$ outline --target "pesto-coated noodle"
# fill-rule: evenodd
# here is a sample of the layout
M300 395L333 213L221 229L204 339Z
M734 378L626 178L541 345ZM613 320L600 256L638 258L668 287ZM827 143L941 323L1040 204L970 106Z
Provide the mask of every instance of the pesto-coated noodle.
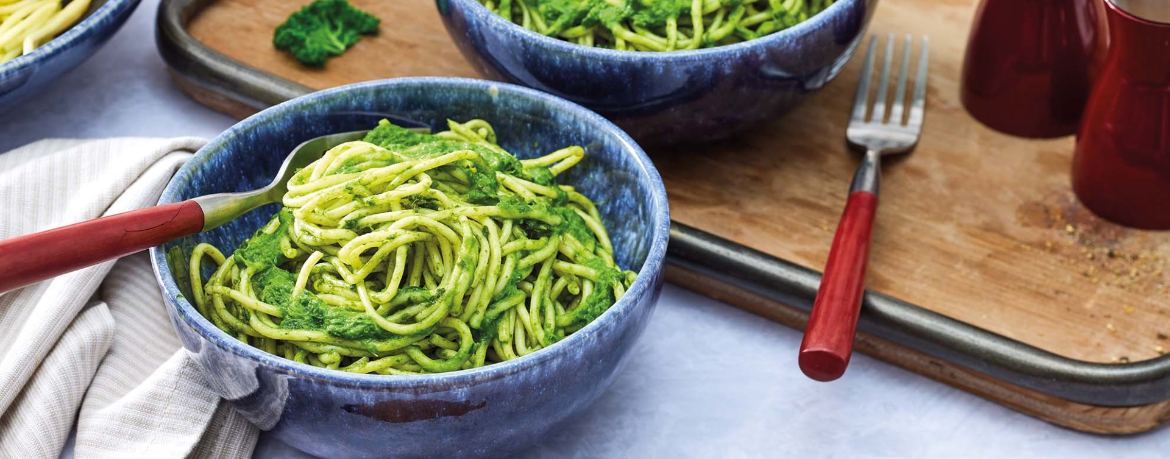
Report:
M488 9L513 22L535 32L586 46L635 51L671 51L714 47L758 38L795 25L822 11L836 0L478 0Z
M337 146L290 178L283 209L229 257L205 242L194 247L189 268L195 307L220 329L261 350L306 364L358 373L402 374L448 372L515 358L551 345L589 323L622 296L636 275L616 267L610 241L594 203L571 187L557 184L556 176L582 160L585 151L577 145L522 162L496 145L496 135L488 122L474 120L464 123L449 122L450 131L432 135L414 133L384 121L363 140ZM218 266L205 283L200 270L208 259Z

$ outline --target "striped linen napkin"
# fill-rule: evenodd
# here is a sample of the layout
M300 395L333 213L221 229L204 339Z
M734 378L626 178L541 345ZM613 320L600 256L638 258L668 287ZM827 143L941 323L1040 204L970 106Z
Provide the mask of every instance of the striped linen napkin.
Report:
M72 428L77 430L75 458L250 458L258 431L208 387L172 330L146 254L140 253L0 295L0 458L58 458ZM194 138L166 139L45 140L0 155L0 240L154 204L174 171L206 141Z

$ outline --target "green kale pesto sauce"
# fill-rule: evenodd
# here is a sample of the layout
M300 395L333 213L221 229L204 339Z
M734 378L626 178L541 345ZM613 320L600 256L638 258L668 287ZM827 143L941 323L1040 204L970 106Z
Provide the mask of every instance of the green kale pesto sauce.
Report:
M616 300L612 289L607 287L620 280L622 275L619 270L606 266L603 260L595 257L580 263L598 272L597 287L593 289L590 295L582 300L582 304L570 313L571 322L583 326L591 322L607 310Z
M276 305L280 308L283 318L279 326L284 329L319 330L340 338L355 340L366 340L370 339L385 340L395 336L377 326L365 313L327 304L311 292L303 291L294 298L291 295L297 278L293 273L277 267L271 267L261 272L254 280L259 298L266 303Z
M581 217L575 212L561 204L548 205L540 202L525 201L518 198L508 196L500 198L497 205L504 213L505 217L519 219L526 215L532 216L553 215L559 217L561 224L554 226L536 219L526 218L519 221L519 225L529 238L537 239L555 234L560 235L567 234L571 235L585 246L590 252L594 251L597 242L592 232Z
M499 189L499 184L495 177L495 170L521 177L525 176L521 162L513 156L501 153L479 144L449 140L433 135L414 132L383 120L375 129L369 132L363 140L370 143L395 151L405 159L413 160L431 158L461 150L470 150L479 154L480 160L474 167L454 166L468 176L471 182L471 188L464 197L467 201L475 204L490 205L496 202Z
M259 230L239 247L233 255L238 262L253 269L255 273L252 279L253 287L261 301L278 307L282 314L281 329L320 330L340 338L355 340L385 340L396 336L379 327L362 312L329 305L311 292L303 291L294 298L291 294L296 281L296 275L280 267L289 260L280 251L280 241L289 230L293 218L289 209L284 209L276 215L280 223L276 230L269 233ZM412 295L416 292L403 292Z
M503 154L478 144L446 140L433 135L414 132L384 121L363 140L399 152L406 158L428 158L464 149L475 151L481 156L482 162L476 170L464 170L474 183L466 198L470 202L480 204L494 204L502 210L504 218L519 219L519 226L529 238L536 239L553 235L570 235L578 241L591 253L599 243L580 215L566 207L569 195L559 188L555 176L545 167L524 167L514 156ZM501 196L495 174L497 170L557 190L557 196L549 201L526 201L516 196ZM587 324L606 310L616 300L609 288L597 288L566 320L579 327ZM485 317L480 327L472 330L477 343L486 344L496 337L498 324L503 314ZM530 270L513 272L502 290L494 295L491 301L498 302L521 293L517 285L530 274ZM592 258L584 264L600 273L600 285L609 285L621 277L620 271L607 267L600 258ZM560 224L554 226L530 217L535 216L547 217L551 215L559 217ZM459 261L466 264L465 269L472 269L471 259ZM559 331L554 340L563 339L563 331Z
M383 121L362 140L396 152L405 160L432 158L458 150L472 150L479 154L481 160L474 164L445 166L459 169L471 179L471 187L463 198L474 204L500 206L506 218L520 219L519 227L531 238L570 234L592 252L598 242L582 218L566 206L568 195L560 190L552 173L545 167L524 167L515 157L478 144L448 140L433 135L418 133ZM322 331L339 338L362 341L391 339L398 336L382 329L363 312L328 304L307 289L292 299L296 275L280 266L288 262L280 249L280 242L290 229L293 217L287 208L278 213L279 226L269 234L259 230L233 254L236 261L255 270L252 282L260 300L278 307L282 314L281 328ZM545 202L500 195L496 170L558 190L558 196ZM579 326L589 323L615 302L611 289L597 288L566 320ZM600 285L608 285L620 278L620 271L605 266L600 258L592 258L582 263L600 273ZM500 315L485 318L480 328L472 330L477 342L485 344L495 338ZM472 271L478 263L478 239L471 238L464 241L468 255L458 260L461 270ZM514 272L502 291L493 296L493 301L499 301L519 293L518 284L529 274L530 270ZM418 288L402 288L396 296L412 303L437 300L435 293ZM403 203L406 208L437 209L439 202L428 197L410 196ZM555 226L523 216L535 215L556 215L561 223ZM339 169L339 173L353 173L370 166L346 162Z
M586 28L600 24L609 28L628 20L638 27L651 28L664 27L669 20L691 15L692 0L531 0L547 23L557 25L549 30L550 35L558 34L566 28L579 24ZM734 7L742 4L743 0L721 0L723 6Z
M278 265L286 260L280 249L280 242L288 230L293 218L291 211L283 208L277 215L279 222L278 228L270 233L266 233L261 229L257 231L234 252L233 256L237 262L251 268L258 273L266 268Z

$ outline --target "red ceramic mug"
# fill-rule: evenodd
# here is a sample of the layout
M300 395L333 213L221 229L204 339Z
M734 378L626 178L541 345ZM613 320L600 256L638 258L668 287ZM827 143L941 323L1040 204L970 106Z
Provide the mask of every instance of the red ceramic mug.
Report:
M1103 0L983 0L977 12L967 46L961 82L962 104L974 118L995 130L1018 136L1040 138L1066 136L1076 132L1096 68L1103 59L1106 45Z
M1084 121L1078 134L1073 166L1072 182L1075 193L1084 205L1100 216L1117 223L1137 228L1170 230L1170 3L1165 0L1107 0L1111 44L1108 55L1093 89L1084 114Z

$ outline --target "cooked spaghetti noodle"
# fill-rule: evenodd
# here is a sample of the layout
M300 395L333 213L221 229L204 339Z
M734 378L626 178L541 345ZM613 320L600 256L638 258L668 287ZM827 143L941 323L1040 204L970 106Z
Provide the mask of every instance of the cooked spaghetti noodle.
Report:
M6 62L28 53L61 33L76 23L88 9L91 0L0 0L0 63Z
M488 9L519 25L542 34L586 46L635 51L672 51L720 46L758 38L795 25L822 11L836 0L478 0Z
M543 157L521 161L495 144L496 134L487 122L475 120L464 123L449 122L450 131L432 135L414 133L384 121L363 140L337 146L290 178L282 210L228 257L206 242L193 248L189 270L195 308L222 330L261 350L303 363L357 373L401 374L447 372L515 358L549 346L589 323L622 296L636 274L616 268L611 243L594 203L571 187L557 184L555 177L582 160L585 151L579 146L566 147ZM218 265L205 283L201 273L207 259Z

